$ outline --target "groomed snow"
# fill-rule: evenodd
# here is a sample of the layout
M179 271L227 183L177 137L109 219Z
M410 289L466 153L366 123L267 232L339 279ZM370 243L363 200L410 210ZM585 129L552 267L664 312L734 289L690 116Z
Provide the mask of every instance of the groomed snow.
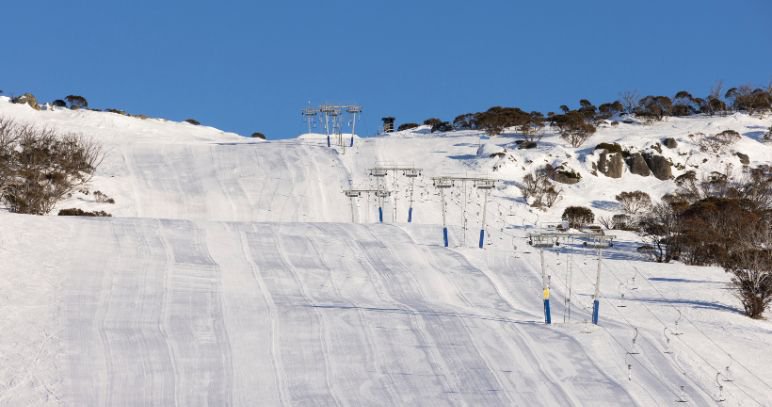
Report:
M627 124L602 129L585 146L574 150L554 136L546 136L537 150L516 150L510 135L488 139L473 131L430 136L422 129L384 137L356 139L354 148L326 148L326 139L315 136L264 142L201 126L87 111L36 111L1 99L0 116L92 137L104 145L107 157L89 189L102 191L117 201L113 205L95 202L92 194L77 193L59 206L110 211L114 218L39 217L0 213L0 257L3 262L0 285L0 405L588 405L673 405L681 396L691 405L772 405L772 324L743 317L721 268L649 263L635 252L637 237L619 232L616 246L604 251L600 326L587 324L596 268L595 251L577 244L544 253L551 281L553 326L543 325L539 253L526 244L525 236L536 222L558 221L563 208L575 204L592 206L597 215L614 213L614 194L641 188L656 197L673 189L673 184L626 173L619 180L591 174L592 146L602 141L643 149L665 137L676 137L680 147L662 151L675 162L700 163L700 173L725 169L737 150L749 155L753 165L769 163L772 150L759 139L772 120L742 115L673 119L650 126ZM376 224L376 199L358 199L354 215L342 188L375 186L366 174L377 161L423 167L425 175L416 182L414 223L407 224L407 180L388 176L388 188L400 191L384 205L385 224ZM544 213L524 206L515 182L528 172L557 160L580 172L583 181L566 189L556 207ZM489 175L503 180L488 204L486 249L476 249L482 209L477 191L457 187L448 195L451 248L442 248L440 205L430 177L448 175ZM717 156L698 151L692 133L714 134L726 129L736 129L744 138ZM568 265L573 269L570 319L566 308ZM742 175L742 165L732 160L732 171ZM726 401L718 404L719 382ZM507 149L504 157L489 155Z

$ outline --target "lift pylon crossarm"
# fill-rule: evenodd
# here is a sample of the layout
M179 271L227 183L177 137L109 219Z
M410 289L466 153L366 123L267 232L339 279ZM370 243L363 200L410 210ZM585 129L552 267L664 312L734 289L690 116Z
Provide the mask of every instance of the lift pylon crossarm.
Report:
M482 179L474 181L474 187L478 189L493 189L495 186L495 180L485 179Z
M385 176L391 171L397 172L401 171L404 176L411 177L416 177L422 175L423 169L406 165L377 165L369 170L370 175L375 176Z
M353 189L345 189L344 188L343 193L349 196L349 194L357 193L361 194L365 194L374 193L372 194L384 193L391 194L392 191L381 189L355 188L351 188Z
M379 167L375 167L377 168L372 168L368 171L370 176L380 177L384 177L389 174L388 173L388 169Z
M556 246L563 242L567 242L577 240L584 240L585 245L588 245L594 248L598 248L599 246L606 247L613 246L614 235L601 235L593 232L587 233L553 232L536 232L528 234L529 240L529 244L536 247L537 245L548 246Z
M422 170L418 168L408 168L410 169L406 169L403 171L403 175L410 178L414 178L422 175Z

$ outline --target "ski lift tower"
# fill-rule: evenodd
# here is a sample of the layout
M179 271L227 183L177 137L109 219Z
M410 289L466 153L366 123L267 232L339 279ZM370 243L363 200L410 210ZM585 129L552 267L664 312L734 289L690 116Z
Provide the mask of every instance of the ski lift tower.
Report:
M420 168L406 168L402 171L404 176L410 179L409 198L408 223L412 223L412 217L414 201L414 195L415 179L421 175L422 171Z
M445 190L454 187L453 179L449 177L436 177L432 178L434 187L438 188L440 190L441 200L442 215L443 235L444 247L448 247L449 245L447 222L445 194Z
M475 177L444 176L432 178L434 182L434 187L441 189L443 214L443 233L446 247L448 246L447 237L447 227L445 222L446 214L446 208L443 189L453 187L455 182L460 182L464 184L471 182L475 188L479 189L484 191L484 198L482 208L483 208L481 230L480 229L479 247L481 250L484 246L485 228L488 196L491 189L495 188L496 183L496 179L481 177Z
M561 241L565 242L572 241L576 239L582 240L584 246L590 247L598 249L596 281L593 298L593 304L592 323L598 325L599 315L600 278L602 255L603 248L608 247L613 247L613 239L616 237L612 235L605 235L601 233L575 233L552 231L543 231L529 234L529 244L540 250L540 257L543 286L543 295L545 319L545 324L551 324L550 305L549 301L550 297L550 288L549 279L546 274L545 270L544 255L544 249L559 245ZM571 292L570 286L567 292Z
M386 190L386 183L385 178L388 174L388 170L386 168L376 167L370 169L369 175L374 177L378 180L376 185L379 190ZM378 198L379 208L379 219L380 223L383 223L383 199L386 196L380 196L376 194Z
M360 197L364 194L375 194L379 199L379 222L383 223L382 209L383 203L383 197L387 197L390 195L391 191L380 189L357 189L354 188L343 190L343 192L346 196L346 197L350 198L352 218L352 223L356 222L355 221L355 199Z
M495 180L489 179L478 179L474 180L474 184L475 188L483 190L484 192L482 215L482 222L479 239L479 248L482 249L483 247L485 234L486 218L488 196L491 189L495 188Z
M319 111L324 114L324 121L325 131L327 138L327 146L331 148L331 132L329 120L331 116L333 119L333 126L335 126L335 123L340 112L335 106L331 105L321 105Z
M391 191L385 190L386 189L382 189L380 190L376 190L375 193L376 197L379 198L379 210L378 208L379 214L379 223L383 223L383 212L384 200L391 195Z
M346 107L346 112L352 116L351 134L351 138L349 147L353 147L354 141L355 129L356 125L357 117L362 111L362 107L359 105L350 105Z
M423 169L407 165L389 164L376 163L376 167L370 168L370 175L380 179L379 183L384 189L386 184L386 176L391 172L394 176L394 189L396 192L397 186L397 174L401 171L403 176L407 177L410 181L409 196L408 223L412 223L413 218L414 188L415 179L422 175ZM394 196L394 219L396 219L397 211L397 193Z
M550 248L558 244L559 236L554 233L538 233L530 236L529 244L538 249L539 249L540 257L543 294L543 304L545 323L547 325L551 324L550 297L550 280L547 276L545 268L544 255L544 248Z
M301 113L307 122L308 129L308 133L311 133L312 123L314 119L317 115L319 111L317 109L310 107L306 107L308 108L303 109Z

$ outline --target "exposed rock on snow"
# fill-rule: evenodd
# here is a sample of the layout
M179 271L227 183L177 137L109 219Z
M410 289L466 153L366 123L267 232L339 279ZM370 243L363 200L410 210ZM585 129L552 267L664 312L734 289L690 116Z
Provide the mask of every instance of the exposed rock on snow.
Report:
M597 165L598 171L611 178L621 178L624 170L624 164L621 152L614 153L610 153L604 150L600 155Z
M654 154L645 154L643 157L654 176L655 177L660 180L667 180L671 179L672 175L672 165L670 161L666 158L660 155Z
M745 165L749 165L750 164L750 160L748 155L740 152L736 152L735 154L740 160L741 164Z
M651 176L651 171L647 163L643 157L642 154L637 152L632 154L627 158L626 162L629 168L631 173L645 177Z
M673 149L677 147L678 145L677 141L673 138L671 137L667 137L669 138L664 138L662 142L664 146L670 149Z

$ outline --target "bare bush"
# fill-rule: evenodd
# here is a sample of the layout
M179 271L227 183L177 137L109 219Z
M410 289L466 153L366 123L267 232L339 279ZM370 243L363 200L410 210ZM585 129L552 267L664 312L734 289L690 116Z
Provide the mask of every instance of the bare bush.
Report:
M535 174L527 174L523 179L520 189L527 203L531 200L530 205L536 207L551 207L559 199L561 190L554 187L543 170Z
M763 313L772 301L772 250L745 250L735 254L724 268L733 275L732 281L736 294L744 309L745 314L752 318L761 318Z
M623 192L617 195L615 198L622 206L625 212L630 215L635 216L651 208L652 204L651 198L647 193L640 191L634 191L632 192Z
M716 154L721 152L728 146L740 140L741 138L740 134L736 131L732 130L725 130L715 135L704 137L697 142L700 147L700 150L704 152L711 152Z
M11 212L30 214L45 214L51 211L57 202L80 186L88 182L102 159L101 148L95 143L77 135L58 136L52 129L39 129L29 125L19 125L11 121L0 119L0 156L3 160L0 170L0 186L1 196Z
M105 203L114 204L115 200L102 192L98 190L93 193L94 198L97 203Z
M604 216L599 216L597 220L600 225L604 227L608 230L611 230L615 228L615 224L612 217Z
M636 106L637 106L640 96L638 92L634 90L628 90L630 91L625 91L620 94L620 98L622 99L622 104L626 113L633 113Z
M640 223L641 231L645 242L651 245L655 249L654 253L654 257L657 262L668 262L679 257L680 250L678 209L680 204L674 203L663 202L652 206L651 210L644 216Z

